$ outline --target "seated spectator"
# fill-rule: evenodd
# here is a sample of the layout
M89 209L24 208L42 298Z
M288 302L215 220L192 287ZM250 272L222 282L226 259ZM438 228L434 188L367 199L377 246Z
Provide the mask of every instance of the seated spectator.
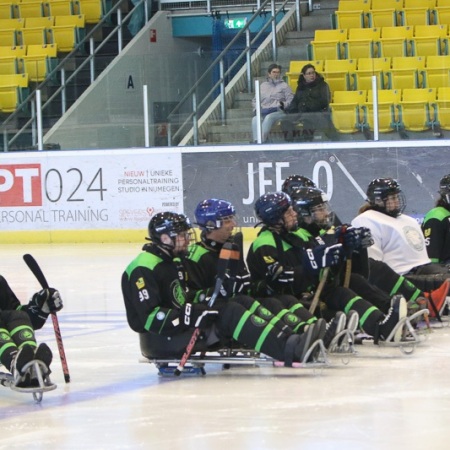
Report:
M294 95L289 85L281 79L281 66L277 64L271 64L268 68L268 74L267 81L260 84L260 103L262 122L262 142L266 142L271 129L274 124L285 116L284 109L288 107L293 99ZM258 137L257 132L258 117L256 115L256 96L252 102L254 114L252 121L253 142L257 142Z
M299 77L297 89L294 97L289 107L285 108L286 115L283 119L281 124L287 141L293 141L296 123L300 121L303 123L303 140L312 141L314 137L315 130L319 129L325 132L326 136L333 141L338 141L340 138L332 122L329 107L331 96L330 89L323 76L316 72L315 67L311 64L306 64L302 69Z

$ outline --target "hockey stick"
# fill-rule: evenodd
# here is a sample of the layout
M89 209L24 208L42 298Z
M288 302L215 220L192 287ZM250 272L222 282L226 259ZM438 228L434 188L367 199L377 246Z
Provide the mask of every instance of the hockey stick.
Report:
M63 342L58 319L56 312L52 312L51 314L54 331L64 375L65 382L68 383L70 382L70 375L65 353ZM28 254L23 255L23 259L42 287L44 289L48 289L49 287L48 283L40 267L37 262L32 255Z
M330 269L329 267L326 267L323 272L323 274L318 286L315 292L312 302L308 311L312 314L314 314L314 312L317 307L322 291L327 280Z
M216 280L214 290L208 303L208 307L212 307L220 291L229 263L230 259L234 259L239 258L239 256L234 248L232 243L226 242L222 247L219 256ZM196 327L191 337L184 353L174 373L177 377L181 374L187 361L192 353L201 331L199 327Z

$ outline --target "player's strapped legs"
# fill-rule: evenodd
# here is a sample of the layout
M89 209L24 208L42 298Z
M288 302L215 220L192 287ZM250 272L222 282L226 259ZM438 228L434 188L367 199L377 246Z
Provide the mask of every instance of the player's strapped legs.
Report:
M362 297L366 299L384 313L387 313L391 305L391 296L384 291L369 282L362 276L358 274L352 273L350 277L350 281L349 288L356 293Z
M16 345L12 339L8 330L5 326L5 322L3 320L3 316L6 312L0 312L0 363L9 369L12 361L13 356L18 350Z
M37 346L34 332L28 315L25 311L17 310L13 310L9 311L2 311L2 317L6 327L13 341L18 348L20 348L25 345L29 345L35 349Z
M419 297L423 297L424 293L418 287L405 277L398 274L386 264L380 261L377 261L373 259L369 259L369 265L370 269L369 278L369 282L383 290L391 296L399 294L403 295L407 301L414 301Z
M322 292L322 299L326 302L328 307L337 311L343 311L347 314L351 310L356 311L359 315L359 326L367 333L373 335L377 330L378 323L384 318L384 314L377 308L369 302L358 295L351 290L343 287L327 285Z
M290 325L296 333L302 333L307 325L309 325L317 321L317 317L310 313L308 309L295 297L291 295L281 295L281 294L276 297L281 303L288 311L296 316L299 320L297 325Z

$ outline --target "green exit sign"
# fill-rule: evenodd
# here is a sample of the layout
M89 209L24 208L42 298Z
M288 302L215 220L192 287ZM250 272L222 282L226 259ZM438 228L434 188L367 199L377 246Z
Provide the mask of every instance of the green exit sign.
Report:
M239 29L243 28L246 24L247 22L247 18L245 17L246 18L226 19L225 22L225 27L229 29Z

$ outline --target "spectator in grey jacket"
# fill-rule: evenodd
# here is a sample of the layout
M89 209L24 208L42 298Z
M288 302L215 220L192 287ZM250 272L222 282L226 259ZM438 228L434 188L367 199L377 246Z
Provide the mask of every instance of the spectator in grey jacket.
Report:
M260 102L262 121L262 142L266 142L271 129L274 124L285 116L284 109L289 107L294 95L289 85L281 79L281 66L277 64L271 64L268 68L268 74L267 81L260 84ZM254 114L252 121L253 142L257 142L257 127L256 104L256 96L252 103Z

